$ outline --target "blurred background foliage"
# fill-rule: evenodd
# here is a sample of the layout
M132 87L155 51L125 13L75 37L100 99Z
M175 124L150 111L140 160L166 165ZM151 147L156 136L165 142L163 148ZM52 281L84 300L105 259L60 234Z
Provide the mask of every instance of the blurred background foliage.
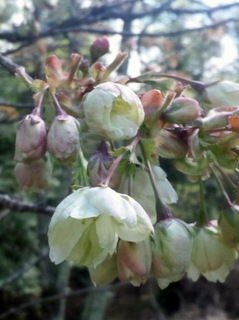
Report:
M17 206L6 205L5 196L38 206L55 206L69 193L73 169L65 169L55 162L53 176L49 188L44 194L26 193L17 186L14 176L14 147L17 122L33 108L32 93L21 80L0 65L0 191L1 198L0 207L0 319L13 319L26 320L30 319L65 320L81 319L85 320L148 319L198 319L213 314L214 319L228 319L229 316L238 319L237 293L238 285L238 270L232 273L225 284L209 284L203 278L195 284L185 279L161 292L152 280L141 288L134 288L129 285L121 285L117 283L102 289L93 289L86 270L81 268L64 263L56 267L48 260L47 230L50 215L23 211ZM26 0L19 1L9 0L0 0L0 43L1 53L16 63L25 67L28 73L34 78L44 78L44 62L47 56L55 54L67 62L72 52L77 52L84 56L85 61L90 61L89 45L100 35L108 36L111 44L110 51L102 60L106 63L111 62L118 51L126 51L130 56L121 67L115 78L125 75L135 76L148 71L168 72L191 79L207 82L224 78L229 80L238 81L239 39L239 2L231 1L197 0ZM198 209L198 187L176 171L167 159L160 164L167 171L168 177L179 193L179 203L173 209L177 216L192 222ZM221 210L220 197L213 182L208 182L207 189L208 204L212 215ZM173 83L171 81L159 83L159 90ZM145 89L152 89L149 83Z

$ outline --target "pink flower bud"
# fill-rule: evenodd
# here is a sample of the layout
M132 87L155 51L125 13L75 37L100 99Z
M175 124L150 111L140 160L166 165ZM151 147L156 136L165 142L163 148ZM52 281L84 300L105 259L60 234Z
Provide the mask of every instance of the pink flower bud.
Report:
M20 162L18 162L15 167L15 173L16 179L20 187L21 187L28 190L37 191L43 190L47 188L48 184L48 180L51 175L52 171L52 166L50 161L46 158L46 159L42 158L42 159L29 163L31 164L27 164Z
M121 281L128 281L135 286L139 286L147 281L148 276L151 268L152 257L149 239L143 241L134 243L121 240L119 241L117 258L118 264L118 274Z
M100 57L109 52L109 42L107 38L103 36L101 37L100 37L93 42L90 48L91 58L93 62L94 62L100 58Z
M145 123L149 125L150 125L155 122L155 115L158 109L163 105L163 101L164 99L160 91L155 89L144 93L142 95L140 98L141 101L144 109L145 115Z
M113 158L108 152L107 147L105 142L102 142L95 153L93 154L89 160L87 169L88 171L90 184L93 186L97 186L98 185L107 177L108 171L113 162ZM112 188L116 188L121 178L118 173L114 173L108 185Z
M15 160L21 162L29 162L37 160L41 158L45 154L46 150L46 137L47 133L44 121L38 115L30 114L25 117L19 124L17 131L16 139L15 152Z
M80 142L79 135L79 123L74 117L66 115L59 115L55 117L55 118L52 124L48 133L47 140L47 150L57 159L64 165L69 166L75 161L80 147L79 140Z
M62 68L61 61L56 55L50 55L46 60L45 67L45 71L47 79L47 81L51 87L57 87L60 83L64 77L63 74Z

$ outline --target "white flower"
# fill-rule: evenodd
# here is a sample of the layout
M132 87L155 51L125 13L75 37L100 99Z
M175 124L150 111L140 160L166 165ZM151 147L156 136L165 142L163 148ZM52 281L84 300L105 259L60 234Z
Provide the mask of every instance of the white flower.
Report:
M137 95L127 86L111 82L107 82L96 86L94 90L87 94L86 98L83 105L86 121L89 127L92 131L105 137L108 139L116 140L129 139L135 136L144 119L144 112L142 104Z
M175 219L165 219L156 224L155 229L155 233L152 244L152 271L157 280L159 287L162 289L166 288L170 283L181 280L186 272L190 259L192 247L192 235L191 228L183 222L179 220Z
M208 280L214 282L218 281L223 282L234 264L237 254L235 249L228 246L224 243L221 235L218 231L216 227L210 226L209 227L199 228L195 228L196 234L194 240L190 264L187 271L188 277L195 281L199 278L200 274L204 276Z
M66 259L74 261L82 265L95 267L116 251L118 240L119 238L127 241L138 242L147 239L153 231L153 227L147 214L141 206L132 198L126 195L118 193L108 187L86 187L77 190L66 198L58 205L50 223L49 230L50 259L57 264Z

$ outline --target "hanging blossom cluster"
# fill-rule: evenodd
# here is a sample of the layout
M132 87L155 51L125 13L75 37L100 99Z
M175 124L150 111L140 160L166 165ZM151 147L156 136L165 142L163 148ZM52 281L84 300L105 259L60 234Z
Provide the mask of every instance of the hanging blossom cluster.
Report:
M17 131L15 159L17 163L15 168L16 178L20 186L27 189L45 189L51 174L52 158L56 159L66 166L75 166L83 178L78 187L58 205L49 226L50 259L56 264L68 260L87 267L93 283L97 285L107 284L118 278L137 286L145 283L153 275L162 289L172 282L178 281L186 275L195 282L201 274L210 281L224 281L234 265L237 254L239 239L239 218L238 189L234 178L238 175L239 127L239 84L227 81L222 81L206 84L167 74L150 73L134 78L123 77L118 81L112 81L112 74L126 58L126 53L119 53L107 67L99 59L110 50L107 38L101 37L91 45L91 63L79 54L72 54L66 71L58 56L50 56L45 63L45 80L33 80L22 70L17 70L34 91L35 109L20 122ZM177 194L160 164L163 158L169 160L176 170L186 175L191 182L199 185L199 203L194 222L188 223L173 215L173 204L179 203ZM222 197L223 212L216 221L209 218L205 197L205 180L215 178ZM161 79L174 79L174 84L165 92L154 88L154 84L160 87ZM140 84L140 93L136 94L129 86L133 82Z

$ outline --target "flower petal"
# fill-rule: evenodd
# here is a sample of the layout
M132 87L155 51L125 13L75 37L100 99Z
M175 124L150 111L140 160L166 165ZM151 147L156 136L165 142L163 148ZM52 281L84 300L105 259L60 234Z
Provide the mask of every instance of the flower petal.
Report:
M99 240L100 247L107 250L109 255L111 255L115 252L118 240L118 237L115 230L114 219L105 215L103 215L98 218L97 219L95 223L96 227L96 232L98 236Z
M82 221L74 219L70 217L66 219L55 222L53 219L50 224L48 233L50 252L50 257L51 261L57 264L61 263L62 261L66 259L76 244L79 240L86 229L91 222L90 219L87 222L86 220Z

